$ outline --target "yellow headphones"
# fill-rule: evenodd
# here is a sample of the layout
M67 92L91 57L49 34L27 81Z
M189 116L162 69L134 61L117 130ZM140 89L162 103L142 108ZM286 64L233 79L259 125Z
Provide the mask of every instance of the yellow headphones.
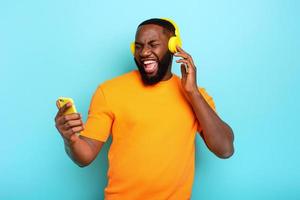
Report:
M161 18L161 19L169 22L174 26L175 30L175 36L170 37L169 41L168 42L168 48L171 53L176 53L177 51L176 45L177 46L181 47L182 46L182 42L180 36L178 27L174 21L170 19L166 18ZM135 51L135 42L132 42L130 46L130 49L133 55L134 55Z

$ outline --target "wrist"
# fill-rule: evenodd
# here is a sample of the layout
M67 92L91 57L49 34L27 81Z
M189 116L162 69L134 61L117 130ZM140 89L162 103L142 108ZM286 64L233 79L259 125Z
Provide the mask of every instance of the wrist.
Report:
M69 147L70 145L70 141L66 138L63 137L64 144Z
M196 87L194 87L190 89L186 91L186 92L189 97L193 97L199 95L200 94L198 88Z
M69 138L67 138L63 137L64 143L66 145L69 147L73 145L79 138L80 137L76 134L74 134Z

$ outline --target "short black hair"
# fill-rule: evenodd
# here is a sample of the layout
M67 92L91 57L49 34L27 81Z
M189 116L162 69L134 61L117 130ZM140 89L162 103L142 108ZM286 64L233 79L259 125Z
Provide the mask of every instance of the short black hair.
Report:
M174 35L175 35L175 29L174 25L170 22L166 20L158 18L151 18L153 19L149 19L144 21L138 25L138 28L143 25L154 24L162 27L170 32Z

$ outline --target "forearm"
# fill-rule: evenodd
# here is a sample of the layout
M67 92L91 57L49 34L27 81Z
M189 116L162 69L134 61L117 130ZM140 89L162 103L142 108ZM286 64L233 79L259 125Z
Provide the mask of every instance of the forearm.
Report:
M94 155L92 150L87 142L80 138L74 142L71 143L66 140L64 140L65 150L68 155L78 166L83 167L89 165L90 163L93 159Z
M217 156L222 158L226 158L230 157L233 153L234 149L233 148L233 133L230 127L220 119L218 115L212 110L201 94L198 90L188 94L190 102L198 121L202 128L203 138L209 149L214 152Z

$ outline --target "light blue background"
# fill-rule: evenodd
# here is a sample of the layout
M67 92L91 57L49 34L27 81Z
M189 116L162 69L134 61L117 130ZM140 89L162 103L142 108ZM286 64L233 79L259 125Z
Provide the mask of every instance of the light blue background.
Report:
M197 137L196 171L192 199L213 200L218 199L243 200L262 199L300 199L300 165L299 100L300 86L299 82L300 22L300 4L298 0L207 1L196 0L176 1L98 1L94 0L38 1L8 1L0 0L0 111L1 130L0 199L102 199L106 183L107 153L111 140L107 143L93 164L85 168L78 168L65 154L62 141L54 125L54 117L57 110L54 102L58 96L70 96L74 98L77 108L86 119L91 96L99 83L136 68L129 50L129 44L133 40L136 28L141 21L153 17L171 17L178 23L184 43L184 49L192 55L198 68L198 84L203 87L213 96L220 116L231 125L235 133L235 155L228 160L219 159L209 152L201 139ZM173 64L173 72L180 75L179 65Z

